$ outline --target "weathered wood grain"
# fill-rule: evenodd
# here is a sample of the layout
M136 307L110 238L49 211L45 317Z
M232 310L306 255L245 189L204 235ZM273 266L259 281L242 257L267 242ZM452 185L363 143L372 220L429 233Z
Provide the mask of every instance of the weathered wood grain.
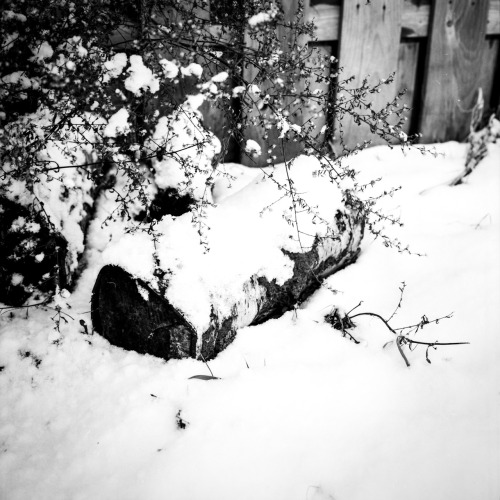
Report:
M402 15L402 36L410 38L419 38L428 36L429 32L430 8L430 0L404 0ZM320 3L311 8L308 13L307 21L314 21L316 25L316 34L318 41L332 41L340 39L340 5L322 4ZM486 35L500 35L500 0L490 0L489 5ZM444 0L435 0L439 2Z
M431 0L404 0L402 16L402 36L412 38L424 37L428 36L429 28L430 6Z
M369 4L350 2L344 3L341 25L341 32L339 64L343 71L341 77L345 79L354 76L353 82L349 84L350 88L360 87L363 78L368 77L369 85L376 84L397 70L398 66L402 6L399 0L380 0ZM344 134L344 141L347 147L352 147L366 139L372 139L374 144L382 143L383 141L370 133L369 127L365 124L357 125L349 115L337 123L342 127ZM374 110L380 109L395 97L397 88L393 85L381 86L381 92L377 94L370 94L369 98L373 105ZM366 113L365 109L360 109L360 113Z
M477 98L477 92L481 82L482 57L485 51L486 42L485 38L489 2L485 0L451 0L444 2L435 2L433 12L424 86L422 119L420 127L424 142L437 142L449 140L464 140L469 132L469 125L472 109Z
M318 41L331 41L339 39L340 27L340 5L319 4L308 8L306 20L314 22L316 27L316 34Z
M500 35L500 0L490 0L489 4L487 24L486 33L488 35Z
M318 4L309 10L307 21L313 21L316 25L316 35L319 41L327 41L338 40L340 37L340 29L341 9L340 5ZM419 1L411 0L404 0L402 14L402 29L404 37L427 37L428 31L430 8L430 0L423 0ZM365 3L356 2L362 5Z

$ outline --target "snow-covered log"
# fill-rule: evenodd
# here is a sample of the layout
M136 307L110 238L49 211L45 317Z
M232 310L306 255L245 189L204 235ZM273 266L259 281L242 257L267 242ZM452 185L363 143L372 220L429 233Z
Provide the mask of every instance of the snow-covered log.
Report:
M211 229L206 232L206 246L200 245L200 237L190 214L175 218L166 216L157 225L158 237L143 232L127 235L103 252L103 261L107 264L101 270L94 287L92 299L92 320L95 329L114 344L143 353L148 353L167 359L202 355L206 360L214 357L234 339L237 329L278 317L304 300L319 287L323 279L354 261L358 254L364 227L363 213L357 201L318 175L319 163L310 158L302 158L293 165L296 210L290 211L290 197L285 195L287 172L283 169L275 171L271 179L267 172L241 191L222 201L220 205L207 208L203 221Z

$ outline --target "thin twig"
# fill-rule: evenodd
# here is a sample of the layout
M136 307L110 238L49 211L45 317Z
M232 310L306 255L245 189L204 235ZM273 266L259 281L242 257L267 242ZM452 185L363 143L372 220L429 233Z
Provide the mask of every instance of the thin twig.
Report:
M354 307L348 312L347 311L346 316L349 316L352 311L353 311L362 305L363 301L360 301L359 304L358 304Z
M212 377L216 378L213 373L211 369L203 355L200 352L200 356L203 362L204 362L208 369Z
M451 342L447 343L435 342L429 342L417 341L409 338L405 336L399 335L398 338L408 342L409 343L424 345L431 346L429 347L437 346L458 345L463 345L467 344L468 346L471 342Z
M397 335L397 333L389 324L383 317L376 313L367 312L363 312L354 315L350 317L351 320L357 317L365 315L370 316L376 317L382 321L390 331Z
M424 316L422 320L417 324L407 326L403 327L394 328L395 331L399 331L413 328L417 327L421 328L427 324L436 323L443 319L449 319L453 316L453 312L447 315L431 320L429 320Z
M405 336L398 335L396 342L399 351L406 363L409 368L410 365L402 349L401 345L404 343L409 343L409 349L412 350L411 348L412 344L425 345L427 346L426 352L425 356L428 363L431 363L428 353L430 348L436 349L436 346L462 345L471 344L468 342L453 342L449 343L431 342L416 341Z
M400 292L400 296L399 301L395 309L387 321L389 322L395 316L397 312L401 307L403 299L404 291L406 286L405 282L402 282L402 286L399 288Z
M11 310L28 308L35 307L43 306L49 303L50 299L45 300L45 301L34 304L23 305L19 306L12 306L0 307L0 310Z

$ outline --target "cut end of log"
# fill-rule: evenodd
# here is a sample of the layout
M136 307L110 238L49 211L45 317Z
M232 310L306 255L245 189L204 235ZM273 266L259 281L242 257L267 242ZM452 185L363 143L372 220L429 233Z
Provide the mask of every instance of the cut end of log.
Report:
M196 334L193 328L176 309L141 280L134 278L119 266L107 265L101 269L92 292L92 321L94 329L113 344L126 349L149 354L166 359L175 358L194 357L196 348Z

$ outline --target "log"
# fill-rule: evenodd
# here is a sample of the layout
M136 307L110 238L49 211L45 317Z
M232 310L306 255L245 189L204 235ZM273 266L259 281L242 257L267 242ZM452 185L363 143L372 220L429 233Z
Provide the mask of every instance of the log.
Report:
M213 307L208 329L201 332L197 330L182 311L174 306L156 287L116 265L106 265L101 269L93 289L92 298L92 321L94 329L113 344L123 348L153 355L165 359L190 357L212 359L233 341L239 328L259 324L269 319L279 317L285 312L292 309L309 297L321 284L322 280L356 260L364 228L364 217L358 202L351 201L349 205L335 214L335 225L340 233L340 238L316 238L310 251L298 252L281 251L293 262L293 276L282 284L258 275L249 276L243 287L245 291L244 298L234 303L230 314L221 314Z

